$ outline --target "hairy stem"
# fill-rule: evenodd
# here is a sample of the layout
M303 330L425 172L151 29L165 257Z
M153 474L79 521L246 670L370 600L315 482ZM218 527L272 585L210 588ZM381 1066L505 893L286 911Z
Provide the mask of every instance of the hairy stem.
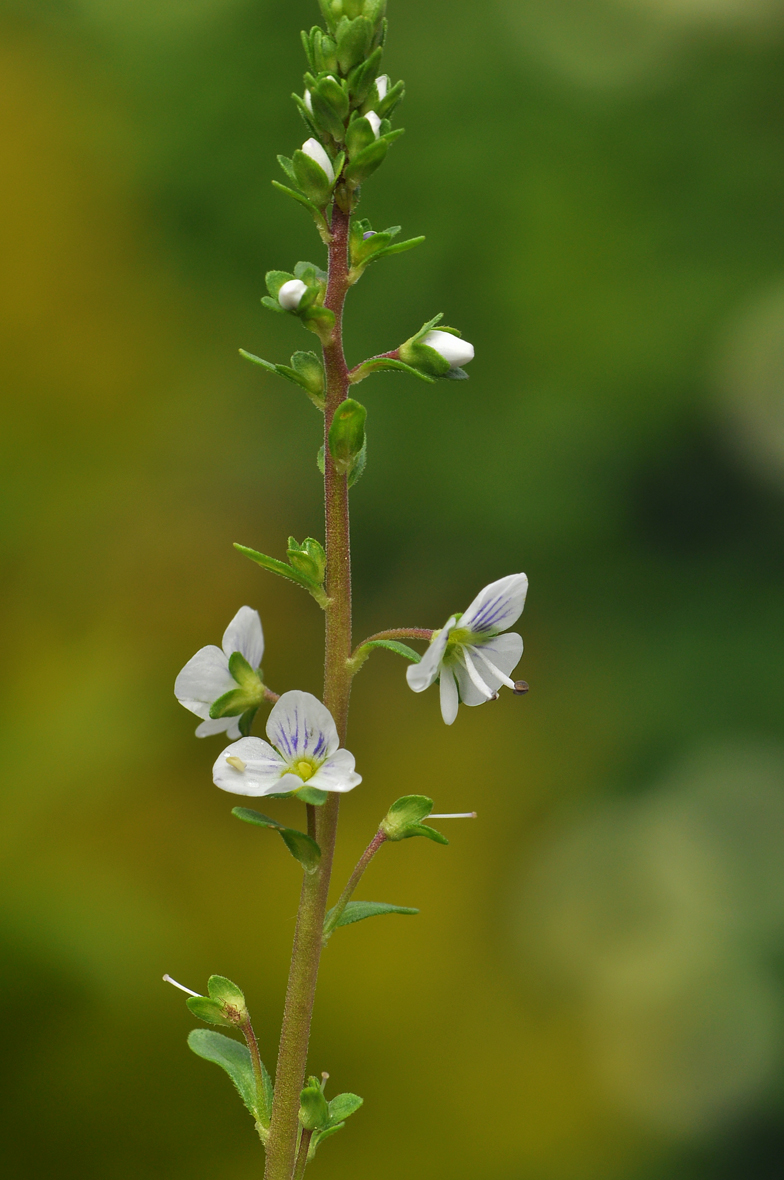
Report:
M363 853L353 871L346 886L332 910L330 919L324 930L324 939L325 943L337 924L367 867L376 853L388 838L384 832L379 830Z
M302 1180L307 1166L309 1148L313 1132L309 1131L303 1129L296 1161L293 1180Z
M257 1095L257 1108L261 1117L260 1121L265 1128L269 1127L271 1111L267 1108L267 1104L263 1078L263 1070L257 1040L249 1017L240 1027L247 1044L250 1053Z
M345 741L351 680L347 665L351 652L351 575L347 476L338 474L330 457L328 433L336 408L347 397L348 373L342 346L342 316L348 285L348 238L350 217L334 204L331 223L332 241L329 247L328 285L324 305L335 313L335 329L330 341L323 345L326 380L325 431L325 504L327 575L324 702L335 720L342 745ZM338 820L339 794L330 794L328 801L315 810L315 836L321 848L320 866L313 875L304 875L297 920L278 1057L270 1137L268 1141L265 1180L291 1180L296 1166L299 1098L305 1076L309 1038Z

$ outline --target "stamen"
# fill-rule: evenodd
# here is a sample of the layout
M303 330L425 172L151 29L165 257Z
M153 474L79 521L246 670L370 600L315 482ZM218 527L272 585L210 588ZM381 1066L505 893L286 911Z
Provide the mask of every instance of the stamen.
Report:
M500 679L502 683L514 690L515 682L511 678L502 673L487 657L478 646L472 646L471 652L483 662L492 673Z
M163 974L162 980L169 983L184 992L194 997L203 998L200 994L179 983L167 974Z
M322 1094L324 1091L326 1086L327 1080L328 1082L330 1076L328 1072L322 1071L321 1077L322 1079L321 1084Z
M239 772L244 772L246 769L246 763L241 760L238 756L226 756L227 763Z
M477 811L466 813L438 813L432 814L427 817L429 819L446 819L469 818L477 818Z
M529 690L529 684L523 680L519 680L514 683L513 688L514 695L525 695Z
M493 695L492 691L482 680L474 665L470 654L464 646L461 651L466 669L470 678L476 687L483 695L486 699L490 699Z

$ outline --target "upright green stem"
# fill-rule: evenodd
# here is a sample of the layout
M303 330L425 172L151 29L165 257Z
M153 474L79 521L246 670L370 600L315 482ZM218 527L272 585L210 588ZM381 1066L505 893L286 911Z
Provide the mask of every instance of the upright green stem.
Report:
M338 820L339 794L330 794L328 801L315 810L315 836L321 848L321 860L316 874L304 874L292 954L277 1065L271 1127L267 1150L265 1180L292 1180L296 1163L299 1099L305 1076L309 1038ZM324 702L335 719L341 743L345 742L351 681L348 663L351 652L351 574L347 476L337 474L330 457L328 433L336 408L348 395L348 372L342 346L342 314L348 286L348 238L350 217L335 204L332 217L327 294L323 305L335 313L335 329L331 340L323 346L326 381L325 440L325 518L327 564L326 589L329 598L326 613Z

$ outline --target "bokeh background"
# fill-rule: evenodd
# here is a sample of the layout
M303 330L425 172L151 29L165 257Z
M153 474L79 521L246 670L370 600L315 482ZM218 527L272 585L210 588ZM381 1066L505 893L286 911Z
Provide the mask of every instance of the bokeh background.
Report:
M390 373L367 381L371 462L353 497L358 636L389 625L438 626L488 581L522 568L531 579L520 672L533 689L441 724L436 690L415 698L395 656L377 652L356 683L349 742L366 780L345 804L337 872L344 877L392 798L414 790L434 795L438 810L478 809L479 821L449 826L449 849L414 840L382 852L360 894L422 909L418 918L389 918L339 931L324 959L310 1064L366 1098L363 1110L320 1154L313 1176L469 1180L758 1180L781 1175L784 1146L784 744L781 592L784 458L784 2L772 0L392 0L388 72L407 81L403 138L364 193L364 215L429 239L424 247L371 269L351 297L347 344L350 360L393 347L439 310L477 346L470 382L425 386ZM260 309L264 270L324 256L307 216L271 189L277 151L289 154L305 136L288 93L301 85L300 29L318 19L312 0L5 0L0 17L3 456L4 764L0 914L4 1023L0 1135L9 1176L114 1180L261 1176L261 1149L226 1077L185 1048L191 1018L163 971L198 989L217 971L246 988L267 1063L273 1062L298 890L298 869L279 840L234 822L209 773L221 739L198 740L171 690L176 670L247 602L263 614L268 684L319 692L321 617L309 598L238 557L233 540L281 555L288 534L321 536L317 413L295 389L240 362L238 346L280 362L303 343L298 324Z

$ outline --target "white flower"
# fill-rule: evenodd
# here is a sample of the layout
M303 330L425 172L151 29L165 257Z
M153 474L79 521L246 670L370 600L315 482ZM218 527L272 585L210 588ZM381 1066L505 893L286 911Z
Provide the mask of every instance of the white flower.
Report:
M443 720L450 726L457 716L459 700L469 706L476 706L494 697L500 685L515 687L509 675L520 660L523 650L523 640L517 633L501 634L518 619L523 610L528 584L526 574L514 574L486 586L477 596L464 614L452 616L441 631L434 633L430 646L419 664L411 665L407 670L407 681L414 692L421 692L440 678L440 697Z
M334 183L335 175L333 167L329 157L320 142L317 139L310 137L302 146L301 150L318 164L325 173L330 184Z
M307 285L302 281L298 279L293 279L284 283L280 288L278 294L278 300L281 306L286 310L293 311L298 308L302 298L307 289Z
M225 694L238 690L240 686L229 670L229 660L234 653L240 653L254 673L258 673L264 650L263 632L258 612L244 605L234 617L224 633L221 649L213 645L203 647L188 662L176 678L174 692L180 703L203 720L195 732L198 737L227 732L230 738L240 737L239 716L226 716L216 719L210 718L210 707ZM258 676L258 704L264 689Z
M379 100L383 100L388 92L390 81L389 75L384 74L378 76L376 80L376 89Z
M350 752L339 747L338 733L332 715L313 694L296 690L283 693L269 715L266 732L271 744L255 737L246 737L226 748L215 762L213 769L213 782L221 789L238 795L257 796L294 792L305 786L323 791L344 793L351 790L363 780L354 770L355 758Z
M377 113L371 110L366 113L364 117L370 125L377 140L379 137L379 131L381 120Z
M453 368L458 368L473 360L475 353L473 346L468 342L450 333L437 330L432 330L423 338L422 343L438 352Z
M309 112L313 115L312 96L310 90L305 90L304 103Z

